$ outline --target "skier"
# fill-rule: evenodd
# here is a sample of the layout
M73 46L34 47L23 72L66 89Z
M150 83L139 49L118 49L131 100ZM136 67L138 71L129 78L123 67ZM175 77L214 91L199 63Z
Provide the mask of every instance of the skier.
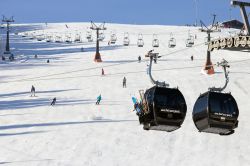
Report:
M48 58L47 63L49 63L50 62Z
M31 91L31 97L34 96L35 98L35 88L32 84Z
M35 54L34 58L36 58L34 59L38 58L37 54Z
M102 67L102 75L106 74L104 73L104 69Z
M138 61L140 64L141 60L141 56L138 56Z
M140 108L140 104L136 98L134 97L132 97L132 99L134 106L134 110L132 111L136 111L136 113L138 116L141 115L142 112Z
M193 61L193 54L191 57L191 61Z
M101 100L102 99L101 94L97 97L96 105L100 105L99 104Z
M54 97L51 103L51 106L55 105L56 101L56 97Z
M124 77L123 80L123 88L126 88L126 77Z

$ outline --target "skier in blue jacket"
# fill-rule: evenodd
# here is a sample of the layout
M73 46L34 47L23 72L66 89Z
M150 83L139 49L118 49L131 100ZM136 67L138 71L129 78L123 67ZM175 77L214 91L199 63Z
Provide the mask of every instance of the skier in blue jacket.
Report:
M102 99L101 94L97 97L96 105L100 105L99 104L101 100Z
M139 115L142 113L141 109L140 108L140 104L136 98L134 97L132 97L132 99L134 106L134 110L132 111L136 111L136 114Z

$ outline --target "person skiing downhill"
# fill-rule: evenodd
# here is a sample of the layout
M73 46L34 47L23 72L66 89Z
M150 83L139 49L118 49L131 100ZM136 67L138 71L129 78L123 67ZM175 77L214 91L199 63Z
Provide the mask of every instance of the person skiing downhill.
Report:
M96 105L99 105L101 100L102 99L101 94L97 97Z
M123 80L123 88L126 88L126 77L124 77Z
M55 105L56 101L56 97L54 97L51 103L51 106Z
M31 91L31 97L34 96L35 98L35 88L32 84Z

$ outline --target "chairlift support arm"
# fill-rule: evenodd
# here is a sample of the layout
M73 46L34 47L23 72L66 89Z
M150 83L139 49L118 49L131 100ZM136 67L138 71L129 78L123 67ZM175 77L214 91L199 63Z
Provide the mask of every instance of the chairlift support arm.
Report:
M214 27L215 20L216 16L216 14L213 14L213 18L212 27Z
M222 62L216 64L219 66L222 66L224 71L226 82L225 80L225 85L222 87L217 88L215 87L209 88L210 91L216 91L221 92L226 88L229 81L229 75L228 77L229 72L225 69L231 67L229 66L227 61L224 59L223 58Z
M153 53L153 50L150 50L148 53L147 55L146 53L146 57L150 57L149 71L147 72L149 72L149 76L152 83L153 84L160 87L169 87L169 84L165 83L166 82L155 81L153 78L151 73L152 69L153 60L154 60L156 61L159 57L160 59L159 53Z

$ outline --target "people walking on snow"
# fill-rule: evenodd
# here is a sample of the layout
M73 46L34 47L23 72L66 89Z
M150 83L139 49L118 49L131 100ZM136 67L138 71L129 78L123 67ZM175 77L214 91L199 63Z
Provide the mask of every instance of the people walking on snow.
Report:
M35 88L32 84L31 91L31 97L34 96L35 98Z
M96 105L99 105L101 100L102 99L101 94L97 97Z
M123 88L126 88L126 77L124 77L123 80Z
M138 56L138 61L140 64L141 60L141 56Z
M51 106L55 105L56 101L56 97L55 97L52 99Z
M104 70L102 67L102 75L105 75Z

